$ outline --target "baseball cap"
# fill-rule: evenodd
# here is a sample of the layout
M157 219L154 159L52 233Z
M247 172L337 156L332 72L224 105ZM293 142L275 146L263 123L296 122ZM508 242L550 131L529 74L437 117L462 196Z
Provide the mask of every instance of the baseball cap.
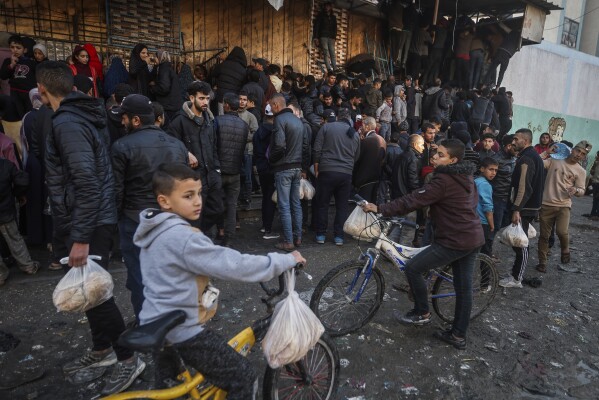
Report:
M112 109L111 112L117 115L122 115L126 113L133 115L153 115L154 111L152 106L152 102L145 96L138 94L130 94L124 98L120 106Z
M268 61L266 59L262 58L253 58L252 61L261 65L266 68L268 65Z
M270 104L267 104L265 108L265 115L268 116L273 116L274 114L273 112Z
M585 154L589 154L589 153L592 149L592 145L587 141L585 140L583 140L576 144L575 148L577 148L585 152Z
M331 109L326 109L325 111L324 109L323 117L327 119L325 120L328 122L335 122L336 120L336 113Z

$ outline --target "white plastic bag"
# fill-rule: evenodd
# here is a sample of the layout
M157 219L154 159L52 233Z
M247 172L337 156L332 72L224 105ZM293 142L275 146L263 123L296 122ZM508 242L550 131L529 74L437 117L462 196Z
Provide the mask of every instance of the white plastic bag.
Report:
M315 192L315 188L314 187L309 180L301 178L300 183L300 198L302 198L306 200L311 200L314 196Z
M277 203L277 191L275 190L272 195L271 200L275 203Z
M305 303L300 299L298 293L294 290L295 276L293 270L287 270L285 274L286 287L289 295L275 306L270 326L262 342L262 348L270 367L274 369L296 362L303 358L310 349L314 347L324 332L324 328L321 322Z
M74 267L69 270L57 285L53 293L53 302L58 311L69 312L84 312L103 303L112 297L114 285L111 275L94 261L93 258L100 259L96 256L89 256L86 265L82 267ZM61 259L61 263L66 263L69 258Z
M528 247L529 239L527 235L524 231L520 223L516 226L511 224L506 227L501 234L500 239L501 243L512 247L516 247L521 248Z
M345 233L354 237L358 237L361 239L367 239L378 238L380 234L380 227L378 223L375 223L375 216L371 213L365 213L360 206L356 206L354 210L345 222L343 229Z
M537 231L532 224L529 224L528 233L528 238L531 239L535 238L537 235Z

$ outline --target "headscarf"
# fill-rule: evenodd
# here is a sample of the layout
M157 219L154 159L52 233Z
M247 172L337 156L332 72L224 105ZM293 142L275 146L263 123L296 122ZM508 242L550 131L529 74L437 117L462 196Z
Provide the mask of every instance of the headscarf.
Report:
M139 43L132 49L130 58L129 63L129 73L132 75L137 75L143 68L147 69L148 65L146 61L142 60L140 56L140 52L145 48L147 49L147 46L145 44Z
M193 74L190 66L184 63L183 63L180 71L178 76L181 92L182 97L184 101L188 101L189 97L187 91L187 89L194 80Z
M48 58L48 54L47 49L45 45L41 43L37 43L37 44L33 46L33 50L37 50L36 49L40 50L43 54L45 58Z
M29 98L31 102L34 109L39 109L43 103L38 88L34 88L29 91Z
M82 51L87 51L83 46L79 45L77 45L74 49L72 55L73 64L76 68L77 74L81 74L91 78L92 76L91 68L88 60L88 63L86 64L81 63L77 57L78 54Z
M88 65L95 70L97 76L100 80L104 79L102 63L94 46L90 42L83 45L84 49L88 52L89 56L89 60Z
M111 55L108 61L109 63L109 67L106 73L103 86L103 93L106 98L110 97L115 91L116 86L121 83L128 83L129 77L127 69L126 69L122 60L117 54Z

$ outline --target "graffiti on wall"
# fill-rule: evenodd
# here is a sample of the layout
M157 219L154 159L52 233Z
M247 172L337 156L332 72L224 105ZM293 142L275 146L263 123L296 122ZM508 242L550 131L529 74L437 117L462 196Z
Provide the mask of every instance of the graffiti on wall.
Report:
M537 133L540 134L545 132L549 133L551 137L554 142L560 142L563 140L564 134L566 127L566 122L564 118L560 117L551 117L549 120L547 129L544 129L542 125L538 123L535 127L532 121L529 121L527 124L528 129L532 130L533 135Z

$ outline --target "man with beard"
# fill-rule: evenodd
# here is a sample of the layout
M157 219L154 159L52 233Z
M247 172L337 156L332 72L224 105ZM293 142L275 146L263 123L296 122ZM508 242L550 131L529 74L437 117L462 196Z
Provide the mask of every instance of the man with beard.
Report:
M131 291L131 300L137 321L144 299L139 257L140 250L133 242L133 236L139 224L139 213L147 208L159 208L152 187L152 175L162 163L178 163L187 164L187 150L181 141L170 136L154 125L155 119L154 110L149 99L143 95L131 94L124 99L120 107L111 110L111 113L120 116L127 135L112 144L111 155L115 186L117 210L119 215L119 226L120 244L127 271L126 287Z

